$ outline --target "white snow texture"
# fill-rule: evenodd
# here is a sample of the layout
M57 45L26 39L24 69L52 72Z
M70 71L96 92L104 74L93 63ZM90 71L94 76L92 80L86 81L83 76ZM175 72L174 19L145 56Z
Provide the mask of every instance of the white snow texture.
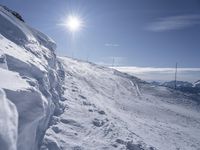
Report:
M200 97L197 95L190 95L160 86L152 85L133 76L108 68L100 66L87 62L65 57L56 57L55 53L56 45L49 37L30 27L25 23L17 18L12 13L0 5L0 150L113 150L200 150Z

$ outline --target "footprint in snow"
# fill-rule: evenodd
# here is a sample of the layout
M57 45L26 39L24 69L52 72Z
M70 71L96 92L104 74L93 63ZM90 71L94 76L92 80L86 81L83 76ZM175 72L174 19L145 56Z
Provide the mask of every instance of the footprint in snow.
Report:
M92 121L92 122L94 126L99 127L103 126L108 120L107 118L104 120L100 120L96 118Z
M85 96L81 95L78 96L83 99L87 99Z
M103 115L107 114L102 110L99 110L98 113L102 115Z
M65 124L67 124L78 127L82 127L81 124L80 124L74 120L72 119L60 119L60 123L61 122Z
M53 126L52 129L55 133L60 133L62 131L59 127L55 126Z

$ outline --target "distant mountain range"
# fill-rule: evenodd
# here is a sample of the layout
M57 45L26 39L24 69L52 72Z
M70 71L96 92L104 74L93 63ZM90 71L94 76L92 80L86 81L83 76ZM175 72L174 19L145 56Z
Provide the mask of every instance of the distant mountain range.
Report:
M185 81L176 81L176 89L179 90L183 92L195 94L200 94L200 80L197 81L193 83L192 83ZM162 83L162 82L153 81L152 83L151 81L151 84L156 85L163 86L174 89L175 87L175 81L170 81Z
M196 81L193 85L195 87L200 88L200 80Z

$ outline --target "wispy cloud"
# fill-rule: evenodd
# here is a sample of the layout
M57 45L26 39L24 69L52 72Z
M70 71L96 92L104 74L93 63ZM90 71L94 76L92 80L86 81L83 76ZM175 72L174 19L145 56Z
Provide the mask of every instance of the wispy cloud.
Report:
M122 72L125 72L136 76L144 80L165 81L169 81L174 79L175 68L162 68L144 67L113 67L116 69ZM180 80L194 82L200 79L200 68L178 68L178 80Z
M189 27L191 27L195 25L200 25L200 14L195 14L191 15L185 15L173 16L157 19L158 20L150 24L147 28L148 30L158 32L164 31L175 30L183 29Z
M96 62L97 64L109 67L112 66L118 66L123 65L126 59L125 57L111 56L107 57L104 57L99 60L101 61Z
M176 68L161 68L145 67L136 67L132 66L130 67L116 67L117 69L122 71L125 72L130 72L134 73L141 74L148 72L157 72L170 73L174 73L175 69ZM196 71L200 72L200 68L178 68L178 71L181 72Z
M117 44L109 43L105 43L104 46L109 47L119 47L121 45Z

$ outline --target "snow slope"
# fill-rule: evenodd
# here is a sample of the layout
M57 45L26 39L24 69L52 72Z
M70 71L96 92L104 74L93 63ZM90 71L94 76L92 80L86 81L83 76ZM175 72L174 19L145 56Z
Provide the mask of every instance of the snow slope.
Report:
M65 74L65 90L64 95L65 99L64 103L66 106L64 113L57 117L53 118L50 128L46 132L42 149L57 150L65 150L72 149L85 150L116 149L139 150L151 150L155 149L164 150L197 150L200 146L200 109L199 104L190 97L180 92L176 92L165 87L157 86L153 86L135 77L119 72L115 70L99 66L86 62L80 61L65 57L66 58L58 58L64 66Z
M55 44L52 40L43 34L36 30L31 28L23 22L17 18L9 11L0 5L0 91L1 89L0 96L1 111L0 126L0 150L36 150L40 147L45 131L48 127L51 116L61 114L63 110L59 101L62 97L62 85L61 81L64 76L60 76L61 71L60 64L57 60L54 52Z

